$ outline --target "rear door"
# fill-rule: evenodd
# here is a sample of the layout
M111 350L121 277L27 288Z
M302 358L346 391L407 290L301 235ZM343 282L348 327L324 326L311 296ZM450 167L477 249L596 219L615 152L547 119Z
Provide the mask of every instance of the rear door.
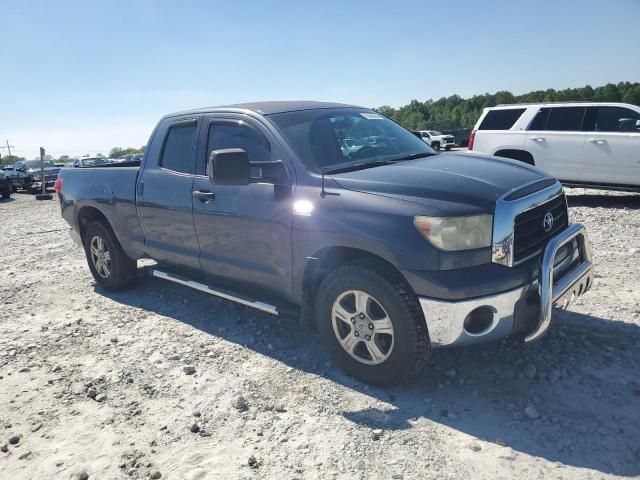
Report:
M260 122L221 114L206 116L200 136L197 164L197 173L193 187L193 217L200 247L200 262L203 272L207 275L246 284L251 284L284 296L291 295L291 243L292 211L290 191L291 185L277 187L270 183L252 183L243 186L217 185L210 181L205 167L211 151L229 148L240 148L246 151L250 161L268 161L282 158L277 144L268 130ZM259 170L252 167L252 176L258 176ZM201 195L212 194L209 198ZM288 178L293 178L290 170Z
M146 248L150 256L158 262L199 271L199 248L193 223L192 206L192 191L198 130L202 121L203 115L188 116L169 118L162 121L154 135L139 176L136 193L138 214L144 231Z
M584 150L584 168L583 177L585 181L602 184L612 184L640 186L640 130L637 124L640 119L640 113L625 107L611 106L589 107L586 140Z
M581 166L586 133L581 130L586 111L586 107L579 106L555 107L542 107L529 126L525 142L525 149L532 154L536 165L558 179L570 181L580 181L584 178Z

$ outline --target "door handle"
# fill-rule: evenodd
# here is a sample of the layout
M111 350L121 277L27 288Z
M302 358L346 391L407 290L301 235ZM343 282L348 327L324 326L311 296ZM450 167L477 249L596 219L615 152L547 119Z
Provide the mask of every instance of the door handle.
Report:
M142 196L144 192L144 181L139 180L137 186L137 192L139 196Z
M593 139L589 139L589 142L594 144L598 144L601 145L607 143L606 140L602 139L597 139L591 138Z
M193 196L194 198L198 198L201 202L205 203L209 203L211 201L215 199L215 194L214 192L199 190L195 190L197 191L193 191Z
M543 137L532 137L530 140L537 142L544 142L545 140L545 138Z

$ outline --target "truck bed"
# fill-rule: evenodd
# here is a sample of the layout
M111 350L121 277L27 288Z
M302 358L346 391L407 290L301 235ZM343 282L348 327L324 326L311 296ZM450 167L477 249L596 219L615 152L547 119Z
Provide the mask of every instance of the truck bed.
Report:
M63 194L60 198L63 218L72 226L77 222L99 210L107 219L124 249L128 254L135 258L144 247L144 237L136 209L136 185L140 167L139 162L129 162L139 164L133 165L113 164L105 166L82 168L70 168L62 169L59 175L63 183Z

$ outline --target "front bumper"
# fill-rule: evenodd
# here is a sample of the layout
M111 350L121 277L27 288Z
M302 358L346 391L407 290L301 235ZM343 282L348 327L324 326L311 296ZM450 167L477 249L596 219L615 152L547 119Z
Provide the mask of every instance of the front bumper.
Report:
M498 339L523 330L527 331L526 341L536 340L544 334L550 326L553 305L566 308L574 298L583 294L591 288L593 281L593 270L591 250L586 230L581 224L573 224L550 240L541 257L537 279L527 285L501 293L460 301L445 301L426 298L419 299L427 325L431 342L433 347L454 346L484 342ZM492 313L491 319L481 331L470 332L464 322L470 314L479 309ZM555 255L567 245L572 243L576 246L575 253L558 263Z

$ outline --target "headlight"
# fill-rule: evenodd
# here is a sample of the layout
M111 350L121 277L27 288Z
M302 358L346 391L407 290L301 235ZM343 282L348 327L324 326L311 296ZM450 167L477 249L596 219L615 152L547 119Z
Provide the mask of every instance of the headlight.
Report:
M445 251L455 251L468 250L488 247L491 246L493 217L490 213L481 215L450 217L436 217L418 216L414 218L414 224L423 237L435 246Z

